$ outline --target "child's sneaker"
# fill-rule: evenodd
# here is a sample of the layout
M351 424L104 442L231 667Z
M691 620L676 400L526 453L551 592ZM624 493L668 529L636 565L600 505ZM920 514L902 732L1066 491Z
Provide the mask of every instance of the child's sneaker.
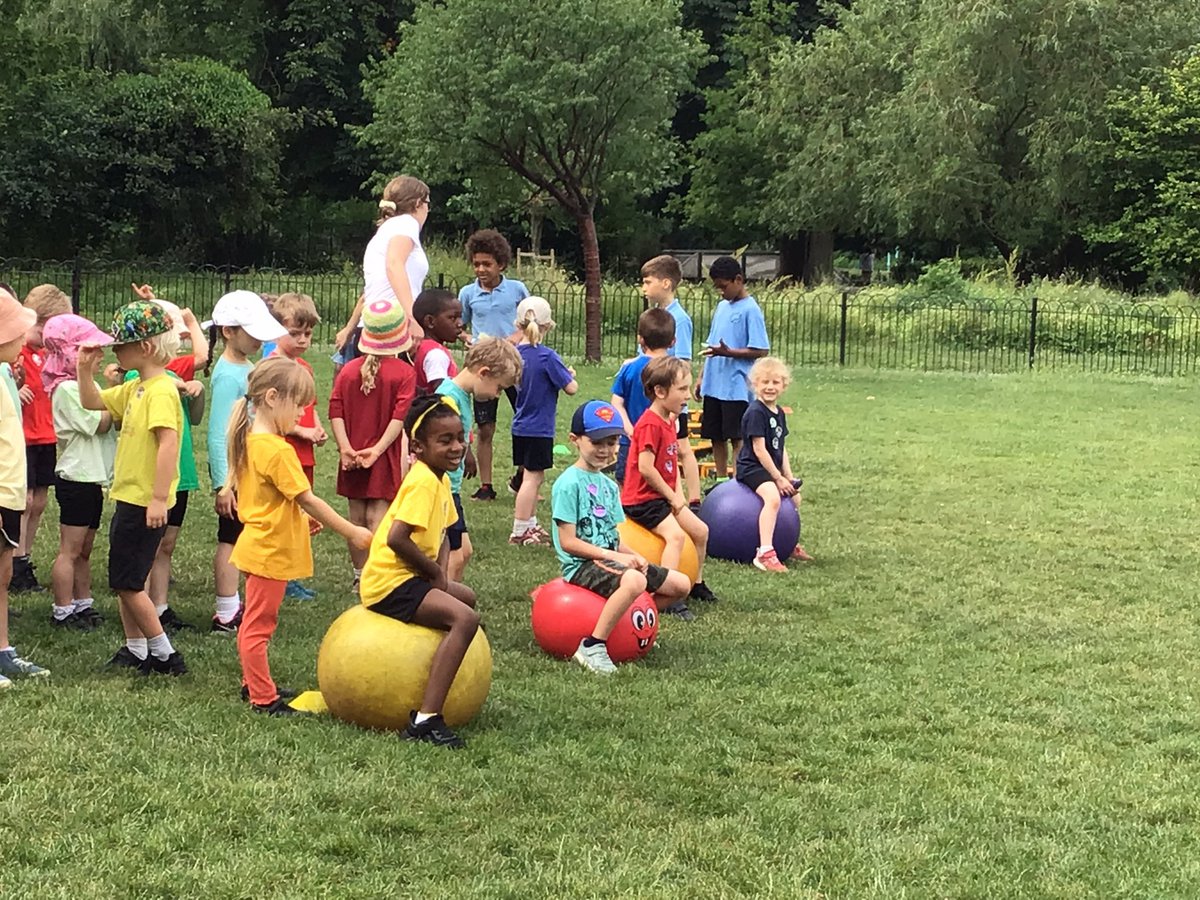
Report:
M29 677L33 678L50 676L50 671L18 656L14 648L6 651L0 651L0 674L10 677Z
M160 659L151 653L141 665L141 674L160 674L174 676L180 676L188 673L184 659L179 651L174 651L165 659Z
M694 622L697 617L684 601L680 600L668 606L662 610L663 614L675 617L685 622Z
M286 716L301 715L302 711L294 708L289 705L287 699L280 693L276 700L268 704L251 704L252 709L257 712L273 716Z
M718 598L708 587L704 582L701 581L694 584L689 594L689 598L703 602L712 603L718 602Z
M234 617L227 622L222 622L218 617L214 615L211 622L210 631L214 633L219 633L236 634L242 621L243 611L243 607L239 607L238 611Z
M78 619L89 624L92 630L101 627L105 622L104 616L93 607L91 606L81 610L77 610L74 614ZM182 627L191 627L185 625Z
M543 545L547 544L546 533L537 526L527 529L519 535L510 535L508 542L513 545L520 545L524 546L537 545Z
M181 619L169 605L159 616L159 621L165 632L171 634L175 634L181 630L194 628L191 624Z
M89 621L84 619L77 613L72 612L64 618L60 619L52 614L50 621L52 627L58 630L69 630L85 632L90 632L96 627Z
M428 742L435 745L457 750L465 748L466 742L448 727L440 714L435 715L420 724L415 723L416 711L412 710L410 714L410 723L400 735L403 740Z
M790 556L791 559L805 562L814 560L814 558L806 552L802 546L797 545L792 552Z
M12 687L12 681L5 676L0 675L0 691Z
M508 491L515 496L519 491L523 481L523 470L518 469L508 480L507 483Z
M282 687L276 686L277 698L287 701L293 699L299 695L296 691ZM240 691L240 695L243 702L249 702L250 697L248 685L242 685Z
M284 597L288 599L293 599L303 601L310 601L315 599L316 593L306 588L301 582L294 580L287 581Z
M582 640L574 655L573 659L582 666L595 674L608 675L615 673L617 669L607 651L606 643L600 642L587 647Z
M107 668L128 668L140 670L144 661L140 659L131 652L127 646L122 646L105 664Z
M493 501L497 499L497 495L491 484L482 484L471 496L472 499L482 501Z
M775 550L772 548L764 552L759 553L753 560L753 565L763 571L774 572L787 572L786 567L779 560Z

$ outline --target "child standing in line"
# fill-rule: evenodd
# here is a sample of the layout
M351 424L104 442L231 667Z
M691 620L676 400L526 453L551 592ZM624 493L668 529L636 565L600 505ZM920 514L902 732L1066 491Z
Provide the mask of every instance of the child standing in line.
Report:
M41 377L51 398L54 426L59 445L55 491L59 509L60 527L59 549L51 571L53 598L51 623L57 628L91 631L103 624L103 618L94 608L90 557L102 517L105 486L112 482L116 437L110 412L85 409L80 400L77 359L81 346L107 346L113 339L86 318L70 314L54 317L44 326L43 341L46 355Z
M409 352L412 343L407 318L398 301L378 299L368 304L363 313L363 328L359 348L362 354L344 366L335 380L329 403L329 420L341 456L336 492L349 500L348 520L375 532L399 488L403 476L401 436L404 418L416 394L416 379ZM350 547L356 591L367 556L365 548Z
M312 368L302 356L310 347L314 328L320 321L313 299L308 295L288 292L281 295L269 305L277 321L287 329L287 334L278 341L276 347L266 358L281 356L296 361L312 375ZM314 486L315 464L314 447L323 445L327 440L327 435L320 422L314 398L302 411L298 422L285 437L295 452L310 485ZM290 580L287 585L284 597L302 600L313 600L317 594L297 580Z
M419 396L433 393L441 381L457 374L458 368L446 345L456 342L462 332L461 305L451 291L435 288L422 291L418 296L414 305L414 317L425 333L425 338L421 340L414 355L414 365Z
M643 390L652 403L635 425L621 500L625 516L664 540L661 564L668 569L678 569L686 539L690 537L696 548L699 565L698 579L692 587L689 597L705 602L715 602L717 598L703 581L709 528L688 506L679 484L678 438L673 424L686 404L691 389L691 370L686 361L673 357L660 357L651 361L642 371ZM681 601L662 611L689 621L695 618L685 602Z
M467 445L459 411L445 395L418 397L406 417L405 428L415 461L373 538L361 585L361 601L374 613L446 632L434 655L420 708L410 711L410 723L401 735L404 740L421 741L453 749L462 749L466 742L448 727L441 716L446 697L480 623L473 590L447 577L449 549L445 528L454 522L456 514L447 473L461 465Z
M27 501L22 519L21 544L13 561L14 572L10 588L17 591L41 592L45 589L37 580L31 556L38 528L48 500L50 486L54 484L57 441L53 426L51 402L42 382L42 369L44 360L42 331L45 325L52 317L72 312L70 298L55 285L45 284L32 288L25 299L25 307L34 311L37 317L35 325L28 330L20 355L19 368L23 377L19 393L22 404L22 419L26 445L27 481Z
M306 407L315 401L315 385L310 371L297 360L277 357L262 361L250 375L246 396L235 404L228 429L228 488L237 494L243 528L230 561L246 575L246 602L236 642L243 675L243 690L254 710L274 715L288 715L298 712L286 702L296 694L277 688L271 676L268 659L268 644L275 630L288 579L310 578L313 571L309 517L321 526L333 529L353 547L364 550L371 545L371 532L342 518L325 502L312 493L310 480L285 436L291 434Z
M466 355L463 367L454 377L445 379L437 387L435 394L451 398L461 417L464 434L469 435L473 427L472 411L479 407L472 401L485 402L498 398L500 393L515 385L521 380L523 363L521 356L513 344L502 338L485 337L474 343ZM452 496L458 518L448 527L447 536L449 547L448 577L452 581L460 581L473 551L461 502L461 486L465 472L466 456L463 461L449 472Z
M648 260L641 268L643 298L653 305L666 310L675 319L675 341L668 349L668 355L692 362L693 321L675 294L683 278L681 265L675 257L664 254ZM700 481L698 463L691 446L689 432L689 415L686 405L676 420L678 443L679 466L686 489L686 496L693 511L698 511L701 502Z
M110 665L139 669L140 674L159 673L179 676L188 672L182 655L172 647L145 587L165 530L178 483L179 436L183 417L177 389L164 368L177 352L180 343L161 307L149 301L135 301L117 311L111 328L118 365L126 371L137 370L138 379L99 391L93 378L103 352L100 347L84 346L77 355L77 377L81 404L87 409L108 411L121 433L118 440L111 497L117 504L110 524L109 585L117 594L127 643L110 659Z
M11 579L13 552L19 544L22 512L26 502L26 476L24 436L21 423L21 406L17 387L12 375L12 366L18 359L28 330L36 325L37 315L33 310L22 307L8 290L0 289L0 689L12 687L11 676L44 677L50 675L48 670L20 657L9 642L8 619L8 586Z
M798 496L799 482L794 480L790 463L785 447L785 439L788 433L785 414L777 401L790 382L790 372L781 359L765 356L755 363L750 372L750 382L756 398L748 407L742 421L742 443L737 461L736 478L756 492L763 502L758 521L759 542L753 565L764 571L781 572L786 570L772 545L774 532L782 497ZM791 558L805 561L812 559L798 544Z
M732 455L736 460L741 444L741 421L752 398L748 377L753 360L766 356L770 346L761 309L747 290L740 262L730 257L719 257L710 267L710 277L714 286L723 298L714 312L706 346L702 351L705 360L695 386L696 400L703 400L701 435L712 442L716 476L721 479L727 477L729 455L726 444L732 445Z
M517 348L522 358L523 368L512 427L512 462L523 474L514 505L514 518L509 543L519 545L541 545L549 543L549 534L538 525L536 513L539 491L544 481L546 470L552 468L558 392L573 396L578 390L574 370L566 366L557 352L541 343L554 325L549 304L542 297L528 297L518 304L516 325L524 337Z
M500 233L492 229L475 231L467 240L466 250L477 279L459 292L464 327L471 328L471 340L476 341L485 336L501 338L515 343L521 338L514 328L517 304L530 295L526 286L518 280L507 278L503 274L512 256L511 246ZM477 500L495 500L497 496L493 486L493 444L498 412L498 398L477 401L473 419L478 425L479 444L477 450L480 487L471 497ZM517 395L514 388L504 392L515 413Z
M651 564L620 542L617 526L624 518L617 484L601 471L614 463L622 430L619 412L611 404L596 400L584 402L573 415L570 440L579 451L579 459L556 479L552 492L553 537L564 580L608 598L592 634L581 641L573 659L596 674L612 674L617 670L607 652L606 640L620 618L642 592L651 591L660 609L667 609L687 595L689 582L685 574Z
M219 299L212 313L210 341L214 347L217 334L224 340L224 349L213 370L210 385L210 412L207 433L208 464L218 518L216 551L214 555L215 611L210 628L212 632L236 634L242 615L242 605L239 593L239 572L229 561L243 525L238 517L236 493L225 486L228 480L226 439L228 425L236 402L244 397L253 365L249 357L260 349L263 341L281 339L288 331L275 320L260 295L246 290L229 292Z
M621 436L615 472L615 477L619 485L623 483L628 463L630 443L635 426L650 404L642 383L642 373L651 360L668 356L670 348L675 340L675 320L669 313L660 308L654 307L640 314L637 325L638 340L642 353L622 365L613 381L611 403L619 411L624 430Z

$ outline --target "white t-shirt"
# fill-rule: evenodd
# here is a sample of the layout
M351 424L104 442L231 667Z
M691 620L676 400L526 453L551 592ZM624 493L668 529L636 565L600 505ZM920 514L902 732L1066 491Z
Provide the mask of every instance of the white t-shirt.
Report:
M424 356L423 367L426 383L433 383L449 377L449 372L452 360L448 350L437 348L433 348Z
M83 408L79 398L79 386L76 380L67 380L58 385L53 394L52 411L58 446L56 473L65 480L82 483L108 484L112 481L116 442L115 428L98 434L102 412Z
M392 239L399 236L409 237L414 246L406 261L405 269L414 303L421 291L429 269L428 259L420 243L420 226L415 217L407 213L384 220L366 247L363 264L365 302L368 304L379 299L397 299L387 277L386 268L387 248Z

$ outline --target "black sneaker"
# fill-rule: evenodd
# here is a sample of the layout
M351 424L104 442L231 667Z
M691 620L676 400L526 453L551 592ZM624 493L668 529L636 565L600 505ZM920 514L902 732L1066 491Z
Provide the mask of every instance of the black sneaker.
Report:
M102 626L105 620L104 616L93 607L88 607L85 609L76 611L74 615L86 622L90 623L92 630Z
M243 613L243 608L239 607L237 614L228 622L221 622L219 618L214 615L211 622L210 631L216 633L236 634L242 621Z
M472 499L480 501L493 501L497 499L497 495L491 484L482 484L471 496Z
M704 582L696 582L689 594L689 598L703 602L712 603L718 602L718 598L708 587Z
M695 621L696 616L682 600L667 606L662 612L666 615L670 615L686 622L690 622Z
M173 651L167 659L160 659L151 653L142 664L140 670L142 675L157 674L180 676L188 672L183 656L177 651Z
M9 591L14 592L24 592L35 593L44 592L45 588L36 581L35 567L28 558L13 558L13 573L9 583Z
M92 624L89 620L83 618L77 613L73 612L64 618L60 619L52 615L50 621L53 628L61 630L69 630L87 632L94 630L96 626Z
M159 617L160 624L167 633L174 634L181 630L195 628L192 624L185 621L179 618L172 608L168 606Z
M523 469L519 469L507 480L507 486L510 493L516 495L519 491L523 482Z
M299 693L293 690L277 686L276 690L278 698L285 701L294 699ZM248 702L250 697L249 690L247 685L242 685L240 691L241 701Z
M274 701L268 704L261 705L257 704L252 704L252 709L257 712L273 716L291 716L301 714L301 711L290 706L284 696L280 692L280 696Z
M415 723L416 711L411 711L410 716L410 723L401 734L402 740L427 742L435 745L457 750L465 748L466 742L448 727L440 714L434 716L419 725Z
M126 646L122 646L106 663L106 667L111 668L122 668L141 669L143 664L143 660L138 659Z

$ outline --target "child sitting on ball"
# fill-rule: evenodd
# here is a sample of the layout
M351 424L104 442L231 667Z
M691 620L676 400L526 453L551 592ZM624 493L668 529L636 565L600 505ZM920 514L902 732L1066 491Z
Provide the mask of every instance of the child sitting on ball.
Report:
M410 723L401 736L404 740L421 741L458 750L466 744L444 721L441 713L449 690L480 624L473 590L446 577L449 551L446 529L458 519L448 474L459 467L467 448L460 410L452 399L436 394L416 398L404 422L411 452L416 458L373 538L360 583L361 601L373 612L403 621L447 632L434 655L420 709L410 711Z
M798 505L800 482L794 479L784 444L788 432L784 410L778 404L779 398L790 382L790 371L783 361L774 357L764 357L756 362L750 370L749 381L756 399L750 403L743 417L741 426L742 442L737 456L735 478L750 487L764 501L758 520L758 546L753 564L763 571L780 572L787 571L771 544L782 498L795 496ZM790 558L806 561L812 558L798 544Z
M699 563L698 578L689 597L711 603L718 600L704 582L703 573L709 529L690 508L680 486L678 443L675 421L685 410L691 386L691 368L685 360L669 356L653 358L641 371L641 388L650 404L634 425L620 499L626 517L664 540L661 564L667 568L678 569L686 539L690 538L695 545ZM696 618L682 599L662 611L687 621Z
M617 526L624 518L616 483L601 472L614 462L623 428L620 413L609 403L592 399L578 408L573 416L570 439L579 451L579 459L555 481L552 493L553 541L565 581L608 598L591 636L582 639L573 659L594 673L607 675L617 671L605 647L607 638L623 614L644 591L652 592L659 607L668 608L689 593L689 579L683 573L652 564L620 542Z

